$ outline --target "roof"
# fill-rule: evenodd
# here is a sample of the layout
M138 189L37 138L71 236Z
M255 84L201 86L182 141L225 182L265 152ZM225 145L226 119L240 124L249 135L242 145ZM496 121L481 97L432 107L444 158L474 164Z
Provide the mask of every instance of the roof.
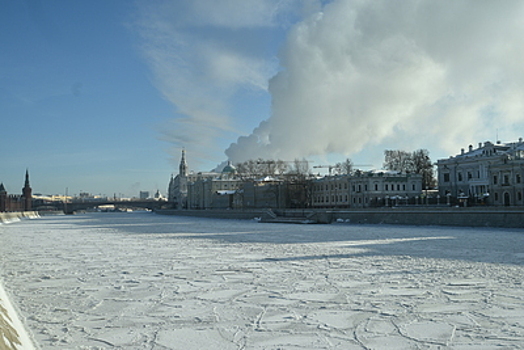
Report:
M223 168L222 173L235 173L237 172L236 168L232 165L230 161L228 161L228 164Z

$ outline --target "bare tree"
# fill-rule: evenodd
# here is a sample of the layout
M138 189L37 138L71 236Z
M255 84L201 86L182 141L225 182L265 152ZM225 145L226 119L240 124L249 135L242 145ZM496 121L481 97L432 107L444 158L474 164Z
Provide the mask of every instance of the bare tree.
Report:
M308 178L311 173L311 171L308 160L304 159L295 159L292 164L291 168L288 172L286 178L286 205L291 208L304 208L308 206L310 194L308 183Z
M423 189L427 189L431 188L435 185L434 172L434 168L429 155L429 151L425 149L421 149L411 152L401 151L403 150L385 150L385 160L383 165L385 169L395 171L406 173L414 173L422 175L422 183Z
M351 174L353 173L354 165L351 159L347 158L345 161L338 163L335 166L335 168L338 174Z
M384 169L393 171L409 173L414 171L413 170L412 153L401 150L384 150L385 160L383 164Z
M291 175L302 178L306 178L311 172L311 170L309 166L309 161L303 158L304 159L298 159L298 158L293 161L291 169L288 172L289 175Z
M235 164L237 171L238 176L239 176L243 179L248 179L253 178L257 176L259 172L258 165L256 160L248 160L243 162Z
M412 161L415 174L416 173L422 175L422 183L423 189L429 189L435 186L436 182L434 176L434 167L429 156L429 151L425 149L420 149L412 152Z
M279 176L285 173L288 169L287 163L281 160L267 160L259 158L255 160L249 160L236 164L237 171L240 177L246 179L252 179L258 177L275 176Z

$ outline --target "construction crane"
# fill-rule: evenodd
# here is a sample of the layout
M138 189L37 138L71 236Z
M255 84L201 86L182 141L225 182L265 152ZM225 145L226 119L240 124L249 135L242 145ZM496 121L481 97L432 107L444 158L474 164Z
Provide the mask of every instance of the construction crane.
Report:
M316 165L318 166L313 166L313 168L327 168L328 170L329 175L331 175L333 169L337 169L338 167L339 166L327 165Z

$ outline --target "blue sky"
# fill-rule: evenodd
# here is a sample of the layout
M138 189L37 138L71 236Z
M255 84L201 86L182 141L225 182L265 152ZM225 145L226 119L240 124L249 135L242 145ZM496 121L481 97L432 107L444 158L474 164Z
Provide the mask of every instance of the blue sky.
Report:
M0 180L10 193L19 193L28 167L34 192L50 194L89 192L95 194L137 196L140 190L165 192L170 174L176 171L182 147L186 147L190 169L207 171L229 158L234 162L258 157L290 160L305 157L320 165L352 158L355 163L381 166L384 149L428 149L433 160L461 152L460 148L488 140L513 141L524 135L524 82L523 3L519 1L477 1L441 2L429 1L275 0L113 1L17 0L0 2Z

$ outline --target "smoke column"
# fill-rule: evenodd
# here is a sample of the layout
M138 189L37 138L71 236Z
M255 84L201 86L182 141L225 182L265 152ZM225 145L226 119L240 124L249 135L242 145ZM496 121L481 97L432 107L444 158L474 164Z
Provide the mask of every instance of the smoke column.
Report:
M225 151L230 160L239 161L257 157L288 159L328 153L353 154L370 145L382 143L398 147L425 148L437 147L453 153L466 142L483 141L491 136L497 125L522 126L521 119L524 109L524 41L521 36L524 31L524 1L491 2L487 1L362 1L339 0L325 4L321 11L306 18L291 29L279 58L282 69L268 82L272 99L272 115L258 126L250 135L241 137Z

